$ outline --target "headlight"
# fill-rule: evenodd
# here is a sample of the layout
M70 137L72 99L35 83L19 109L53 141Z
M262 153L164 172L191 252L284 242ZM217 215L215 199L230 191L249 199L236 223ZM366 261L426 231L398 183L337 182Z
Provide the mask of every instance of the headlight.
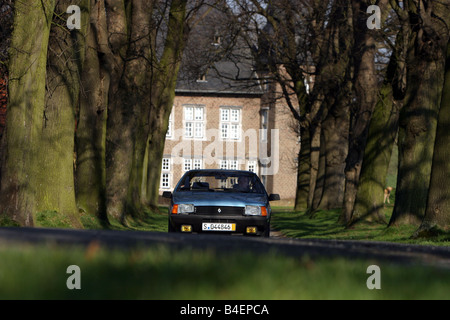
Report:
M260 216L261 214L261 207L257 206L246 206L245 209L245 215Z
M245 215L256 216L260 216L267 217L268 215L268 211L266 207L264 206L246 206L245 209Z
M193 204L179 204L178 207L177 213L182 214L194 213L195 208Z

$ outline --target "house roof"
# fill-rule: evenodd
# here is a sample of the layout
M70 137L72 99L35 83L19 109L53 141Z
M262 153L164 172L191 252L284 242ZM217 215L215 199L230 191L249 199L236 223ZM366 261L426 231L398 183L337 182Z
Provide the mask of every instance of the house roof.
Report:
M257 74L250 64L244 62L220 61L215 63L206 70L205 74L198 77L186 77L182 73L179 77L176 89L177 94L189 94L242 95L262 95L264 91Z
M262 95L264 91L260 81L259 76L254 67L253 52L241 35L241 31L236 25L233 14L227 7L225 2L224 7L212 9L202 21L191 30L178 77L176 94L215 95Z

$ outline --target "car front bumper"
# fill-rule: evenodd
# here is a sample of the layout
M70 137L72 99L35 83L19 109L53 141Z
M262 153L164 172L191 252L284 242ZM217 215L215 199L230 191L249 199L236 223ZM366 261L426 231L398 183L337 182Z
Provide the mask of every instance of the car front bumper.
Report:
M191 215L170 214L169 223L171 226L173 231L178 232L183 232L182 226L190 226L190 232L198 233L202 232L215 233L229 233L262 235L269 231L270 225L268 217L260 216L239 216L233 215L227 216L207 215L189 214ZM211 231L203 230L203 224L234 224L235 229L231 231L225 230L220 231L218 230Z

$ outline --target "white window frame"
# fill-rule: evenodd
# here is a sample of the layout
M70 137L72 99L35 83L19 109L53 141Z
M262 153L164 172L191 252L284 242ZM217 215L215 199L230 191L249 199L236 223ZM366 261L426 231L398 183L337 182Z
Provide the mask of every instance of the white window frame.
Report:
M165 172L170 172L171 170L171 158L163 158L162 161L162 171Z
M258 161L254 160L249 160L247 163L247 171L250 171L255 173L258 174Z
M229 165L228 165L230 170L239 170L239 161L237 160L229 160L228 163L229 161Z
M228 160L220 160L219 163L219 169L225 170L229 168Z
M192 170L192 159L190 159L184 158L183 161L183 172L188 172L186 171Z
M204 105L183 105L183 115L184 137L186 139L201 140L205 140L206 115L206 109Z
M242 108L235 106L220 106L220 121L221 141L241 141L242 116Z
M174 137L174 125L175 121L174 120L175 106L173 106L171 113L169 117L168 129L166 135L166 139L173 139Z
M192 168L195 170L199 170L203 169L203 160L201 159L193 159L192 164Z
M171 180L172 174L169 172L162 172L161 177L161 181L160 188L165 190L170 189L171 189Z
M172 159L170 158L163 158L162 163L161 175L160 182L160 189L167 190L172 188L172 171L171 173L172 165Z
M219 169L228 170L240 170L239 167L239 160L220 160L219 163Z
M183 161L183 168L182 166L183 172L186 172L190 170L198 170L203 169L203 159L194 159L184 158Z

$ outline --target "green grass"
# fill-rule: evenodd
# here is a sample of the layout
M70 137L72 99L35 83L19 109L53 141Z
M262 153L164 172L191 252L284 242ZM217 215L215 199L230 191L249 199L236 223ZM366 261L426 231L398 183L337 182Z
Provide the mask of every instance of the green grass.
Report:
M430 239L412 239L411 237L417 229L417 226L408 225L387 227L387 225L381 224L362 223L348 228L338 222L340 210L322 211L316 212L313 219L301 212L294 212L289 209L276 208L272 218L272 227L280 231L284 235L288 237L304 239L308 238L338 240L359 240L382 241L417 244L446 245L450 245L450 234L443 235ZM385 213L386 221L389 221L393 209L393 205L388 205L385 209Z
M126 227L115 220L106 225L101 222L98 218L92 215L82 212L79 213L79 220L85 229L101 229L124 230L137 230L144 231L167 232L167 207L162 206L159 208L160 212L156 213L146 210L142 219L128 219ZM73 228L70 217L64 214L53 211L43 211L36 214L35 220L36 227L51 228ZM19 226L18 224L11 220L5 218L0 220L0 227Z
M204 299L274 300L283 299L291 300L304 299L450 299L450 293L446 284L450 283L450 271L437 269L399 266L386 263L378 264L381 269L381 290L369 290L365 284L369 276L366 268L375 261L348 261L341 259L323 260L304 258L298 259L281 256L275 253L264 255L255 255L238 252L226 255L210 251L199 251L191 250L175 251L162 246L149 249L137 249L130 251L111 251L92 246L85 249L77 248L67 249L55 247L0 248L0 299L185 299L189 300ZM69 276L66 272L69 265L78 265L81 270L81 290L68 290L65 284Z
M64 214L59 213L55 211L44 211L42 212L38 212L35 217L36 221L36 226L40 227L59 228L72 228L72 223L70 217Z

